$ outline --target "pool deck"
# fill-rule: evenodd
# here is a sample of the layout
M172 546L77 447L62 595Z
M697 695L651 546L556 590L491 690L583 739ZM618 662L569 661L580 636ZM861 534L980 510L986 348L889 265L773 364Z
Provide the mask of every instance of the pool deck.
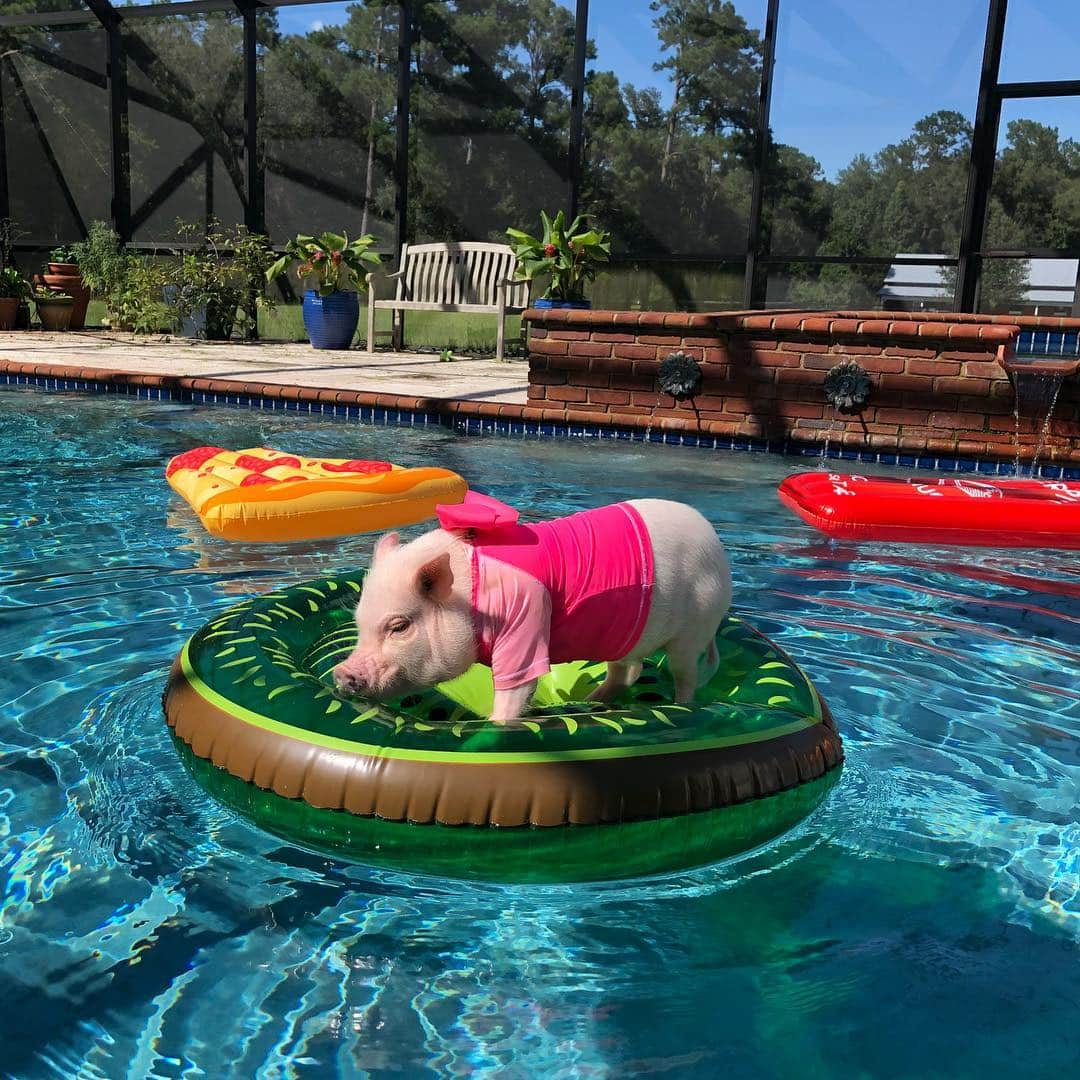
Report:
M528 365L521 361L499 362L469 358L442 362L436 353L378 352L372 357L360 350L336 351L313 350L307 343L255 342L205 342L173 337L149 337L95 330L64 333L21 331L0 332L0 367L8 371L33 369L39 375L55 372L58 378L81 378L153 376L159 382L176 380L182 384L209 381L214 387L258 387L278 389L297 388L433 402L467 401L522 406L526 403Z

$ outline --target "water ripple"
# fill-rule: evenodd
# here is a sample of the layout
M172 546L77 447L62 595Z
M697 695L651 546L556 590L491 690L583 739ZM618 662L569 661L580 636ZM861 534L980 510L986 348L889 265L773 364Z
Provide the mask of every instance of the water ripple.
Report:
M4 1073L24 1077L436 1076L793 1075L1065 1075L1074 1062L1075 962L1080 933L1080 686L1080 586L1073 556L825 542L779 507L774 486L794 464L780 459L589 443L459 439L445 431L360 428L309 418L24 393L0 396L0 717L0 972L9 991L0 1021ZM847 767L823 807L792 832L735 860L651 879L526 889L369 869L289 846L233 817L195 786L174 755L158 702L167 667L186 636L241 595L367 563L373 538L274 546L229 544L210 537L160 480L163 461L199 443L268 445L305 453L443 463L536 518L629 497L678 495L702 507L731 548L739 610L808 668L846 737Z

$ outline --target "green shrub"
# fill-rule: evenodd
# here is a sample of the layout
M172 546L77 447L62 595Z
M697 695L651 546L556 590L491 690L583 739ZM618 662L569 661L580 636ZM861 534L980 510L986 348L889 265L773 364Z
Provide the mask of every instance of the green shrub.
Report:
M172 317L164 301L163 288L167 281L165 268L156 260L124 250L118 236L108 223L96 220L90 226L87 238L71 246L70 252L78 264L85 283L95 296L105 302L108 324L115 329L130 329L137 333L158 332L169 326Z
M6 299L25 298L30 295L29 285L18 270L11 265L0 269L0 298Z

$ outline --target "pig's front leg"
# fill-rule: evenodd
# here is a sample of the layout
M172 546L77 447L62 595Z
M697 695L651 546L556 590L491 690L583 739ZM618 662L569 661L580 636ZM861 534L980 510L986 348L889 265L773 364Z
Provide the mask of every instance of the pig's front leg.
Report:
M516 724L529 705L537 685L538 680L534 679L522 685L509 689L495 691L493 708L490 719L493 723L500 725Z

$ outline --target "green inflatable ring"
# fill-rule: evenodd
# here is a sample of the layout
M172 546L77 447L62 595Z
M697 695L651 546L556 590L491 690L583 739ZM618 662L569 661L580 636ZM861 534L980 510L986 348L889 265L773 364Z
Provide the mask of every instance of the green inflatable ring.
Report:
M691 707L671 705L671 682L662 653L650 660L635 688L609 707L583 701L603 676L605 664L583 662L559 665L540 683L533 711L521 727L501 728L486 720L493 694L490 670L477 665L458 680L389 705L341 700L329 673L356 640L352 616L363 578L358 575L317 581L251 598L214 619L188 641L174 665L163 699L166 718L183 761L197 782L221 801L275 835L328 853L409 870L505 881L568 881L637 876L693 866L748 850L788 830L818 805L838 775L844 752L832 718L807 677L779 648L738 618L728 617L717 633L720 669Z

